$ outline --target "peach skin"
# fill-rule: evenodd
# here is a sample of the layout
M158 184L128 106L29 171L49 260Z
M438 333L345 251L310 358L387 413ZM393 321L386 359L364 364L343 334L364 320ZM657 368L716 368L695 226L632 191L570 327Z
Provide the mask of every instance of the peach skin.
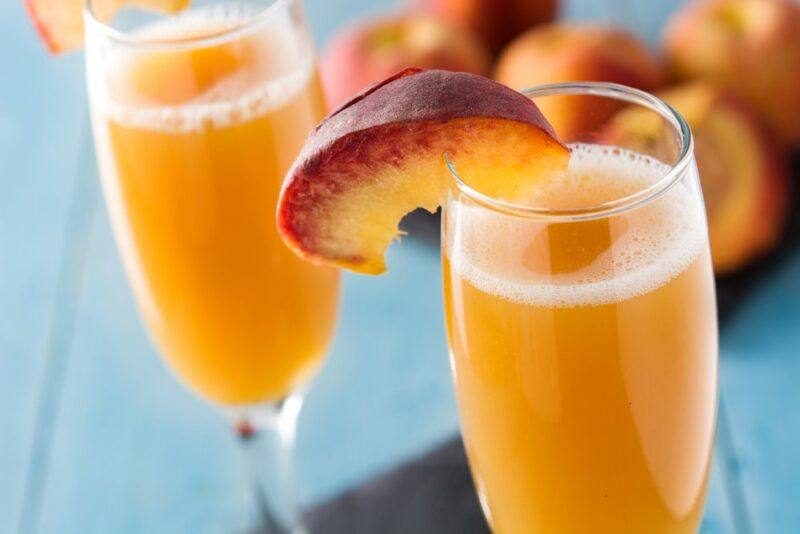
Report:
M509 42L518 35L536 25L552 21L559 12L560 0L408 0L407 3L410 7L428 11L456 25L466 28L482 39L494 53L498 52Z
M333 109L370 84L380 81L408 66L469 72L484 75L489 71L489 53L485 46L468 32L425 14L404 14L370 20L344 29L338 33L325 48L321 61L321 74L329 106Z
M763 115L785 145L800 147L800 4L791 0L704 0L691 2L675 14L665 29L664 42L673 75L680 80L704 78L717 81L746 99Z
M277 209L278 228L286 244L304 258L334 264L360 273L377 274L385 271L384 251L399 234L398 224L403 216L419 206L434 212L446 196L451 183L444 167L443 154L449 154L475 189L496 197L511 199L523 194L538 174L567 166L570 151L556 139L551 126L528 97L481 76L438 70L407 69L369 88L326 118L310 135L286 178Z
M664 79L662 64L647 48L645 44L630 33L617 28L567 23L555 23L530 30L511 43L501 55L495 68L494 77L497 81L519 90L543 84L576 81L601 81L617 83L651 91L658 87ZM560 138L565 142L586 141L582 136L585 132L594 131L619 108L606 100L587 97L581 100L552 98L538 100L541 110L547 116Z

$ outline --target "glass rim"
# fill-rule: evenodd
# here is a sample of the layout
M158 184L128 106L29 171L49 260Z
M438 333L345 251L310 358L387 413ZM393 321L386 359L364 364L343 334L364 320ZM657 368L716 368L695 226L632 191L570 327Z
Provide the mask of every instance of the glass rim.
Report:
M282 7L289 8L298 0L273 0L268 4L258 10L244 21L220 32L192 37L178 41L151 39L143 39L130 32L118 29L113 27L96 16L92 7L95 0L84 0L83 13L85 31L88 35L90 28L119 45L151 51L166 51L208 47L238 39L250 33L270 21ZM183 13L189 13L189 9L171 15L178 16Z
M693 156L693 138L689 126L677 110L656 96L641 90L619 84L604 82L571 82L540 85L519 91L530 99L540 97L558 95L584 95L606 97L624 101L647 108L659 114L671 124L680 137L680 151L677 161L670 166L670 170L651 185L628 195L609 201L581 208L549 208L519 204L499 199L481 192L469 185L458 172L456 163L448 153L442 155L446 166L460 192L482 206L492 210L522 217L544 219L555 222L582 221L603 218L619 214L645 205L655 200L664 194L683 178Z

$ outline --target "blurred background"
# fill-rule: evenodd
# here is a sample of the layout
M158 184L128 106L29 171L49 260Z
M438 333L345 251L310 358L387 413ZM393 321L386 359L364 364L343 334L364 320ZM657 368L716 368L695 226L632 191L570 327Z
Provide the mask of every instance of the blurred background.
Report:
M407 65L464 70L489 75L515 88L568 80L608 80L656 92L684 114L694 131L708 213L721 313L721 396L716 455L703 532L800 533L800 226L795 208L800 140L800 5L790 0L649 1L621 0L407 0L305 0L331 107L362 87ZM0 532L241 532L256 524L256 513L243 456L224 419L179 385L156 355L137 316L113 242L100 193L88 119L82 52L51 58L34 32L20 0L0 4L0 60L5 74L0 78L0 271L0 493ZM297 456L299 486L315 532L484 532L460 447L441 308L438 230L434 218L416 215L404 222L411 235L390 251L389 274L375 279L345 274L341 319L330 358L311 388L300 422ZM555 113L547 115L560 131L569 129L577 117ZM648 131L633 132L646 144Z

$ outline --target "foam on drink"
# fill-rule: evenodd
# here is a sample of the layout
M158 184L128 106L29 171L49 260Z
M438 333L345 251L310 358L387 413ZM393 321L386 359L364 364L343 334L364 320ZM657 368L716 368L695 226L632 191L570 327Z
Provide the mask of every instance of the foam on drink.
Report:
M138 29L133 35L148 44L139 48L114 48L104 51L103 67L99 61L90 61L89 66L96 65L95 72L89 71L90 90L98 111L115 122L142 129L180 133L227 127L246 122L286 105L305 88L314 72L314 55L310 37L294 27L288 13L281 11L256 22L251 21L254 13L245 6L227 5L202 8L148 24ZM158 94L145 94L137 88L132 74L159 72L151 63L160 61L165 66L178 68L189 54L215 53L220 57L209 58L210 69L230 64L230 74L221 76L211 84L177 102L163 102ZM200 37L208 41L208 46L198 50L192 40ZM152 85L162 91L171 84L159 80ZM226 37L227 33L236 34L230 43ZM169 49L158 50L159 45L168 45ZM181 48L181 41L186 41L187 47Z
M548 222L498 213L483 207L461 204L455 209L449 210L451 242L446 244L445 251L454 270L478 289L517 303L539 306L562 307L601 305L628 299L653 291L685 271L703 249L705 242L702 205L683 183L677 183L661 197L645 205L608 219L609 245L588 263L568 272L555 272L531 267L531 255L537 239L548 239ZM543 178L526 203L555 209L587 207L621 198L646 188L669 172L670 167L650 157L615 147L574 143L568 172L562 175ZM581 232L588 223L567 223L575 226L571 231ZM538 260L546 265L548 258Z

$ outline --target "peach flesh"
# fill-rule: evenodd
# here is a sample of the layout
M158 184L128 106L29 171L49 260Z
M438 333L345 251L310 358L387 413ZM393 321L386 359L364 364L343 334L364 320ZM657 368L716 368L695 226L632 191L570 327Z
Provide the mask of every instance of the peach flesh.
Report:
M537 175L566 165L570 152L556 140L553 130L530 99L489 79L470 74L433 70L408 69L364 91L327 118L308 138L285 181L278 208L278 229L287 245L305 258L330 263L362 273L377 274L385 271L384 252L399 233L398 223L405 214L420 206L432 212L440 205L451 183L441 156L446 152L459 162L459 169L469 176L471 185L485 194L510 199L518 197Z

